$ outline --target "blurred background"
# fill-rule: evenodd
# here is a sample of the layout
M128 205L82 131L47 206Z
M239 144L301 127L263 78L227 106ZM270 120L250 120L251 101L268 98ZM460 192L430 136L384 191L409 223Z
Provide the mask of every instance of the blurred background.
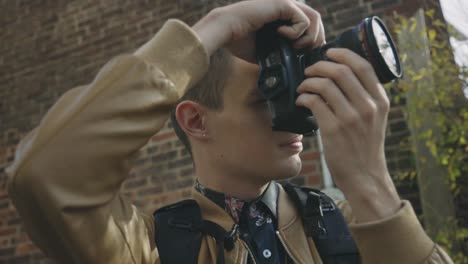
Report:
M386 144L388 166L403 198L411 201L422 223L432 238L444 247L458 263L468 263L468 147L466 141L468 126L468 69L468 4L466 0L308 0L307 3L321 13L329 41L344 30L354 26L367 16L378 15L385 21L398 45L405 68L404 79L386 87L393 104L389 117ZM214 7L237 1L209 0L70 0L57 1L41 0L0 0L0 245L0 263L54 263L42 254L29 239L23 228L21 218L10 201L6 189L7 176L4 169L13 161L16 146L23 136L36 125L62 93L76 86L90 83L100 67L116 55L130 53L153 36L168 18L178 18L191 25ZM149 213L166 204L189 197L194 180L191 159L168 123L162 131L151 138L142 150L121 190L142 210ZM304 139L303 168L300 176L290 180L295 183L324 189L336 198L341 197L339 190L335 189L322 156L319 136Z

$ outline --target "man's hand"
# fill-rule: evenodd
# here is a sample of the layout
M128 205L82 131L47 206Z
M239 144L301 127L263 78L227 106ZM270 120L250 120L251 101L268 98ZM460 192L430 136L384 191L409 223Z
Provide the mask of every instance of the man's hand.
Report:
M290 21L291 25L283 26L278 29L278 33L294 41L294 47L299 48L314 47L323 44L325 40L323 25L319 13L308 6L294 0L252 0L250 1L244 1L212 10L209 14L196 23L193 27L194 31L198 34L203 44L209 55L213 54L216 50L222 47L228 47L234 55L251 62L255 62L255 47L254 42L255 36L255 32L261 28L265 24L278 20Z
M298 91L300 95L296 101L297 105L309 108L314 114L319 126L324 146L325 157L333 178L338 187L343 191L353 210L353 214L358 222L366 222L385 218L395 213L401 203L388 171L384 151L384 144L386 125L389 108L389 100L372 67L365 59L347 49L330 49L326 55L334 62L322 61L307 68L304 72L308 78L299 86Z

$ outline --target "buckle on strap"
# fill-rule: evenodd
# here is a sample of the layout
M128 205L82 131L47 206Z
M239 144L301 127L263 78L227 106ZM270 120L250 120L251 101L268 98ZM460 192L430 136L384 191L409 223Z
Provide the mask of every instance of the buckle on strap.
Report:
M234 224L231 231L230 232L224 239L224 248L229 251L230 251L234 248L236 239L237 239L238 229L239 231L239 226L236 224Z
M234 224L231 230L232 231L227 232L220 226L217 224L208 220L203 220L200 226L198 227L200 231L204 234L206 234L211 236L215 239L217 244L222 247L229 251L233 249L234 247L235 242L237 238L238 230L238 225Z
M327 236L327 231L324 225L323 217L323 213L324 209L322 204L322 200L320 194L310 191L307 196L306 205L304 209L304 225L306 234L311 235L312 237ZM334 210L332 205L327 204L325 207L326 211Z

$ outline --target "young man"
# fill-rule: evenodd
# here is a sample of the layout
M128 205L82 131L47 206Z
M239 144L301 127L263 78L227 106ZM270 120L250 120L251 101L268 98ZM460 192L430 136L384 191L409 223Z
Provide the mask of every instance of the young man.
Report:
M133 54L119 57L106 64L91 84L70 90L51 108L38 127L25 137L18 148L15 163L7 170L10 176L9 193L33 241L49 256L61 263L160 263L159 252L155 240L155 224L153 218L140 212L119 194L119 188L129 172L130 159L163 125L173 108L179 134L191 150L198 180L194 197L200 205L203 218L216 223L228 231L238 222L243 234L235 240L234 249L224 251L225 263L246 263L255 260L261 263L322 263L313 241L304 234L304 229L293 204L282 188L270 182L295 176L300 170L301 135L271 131L270 116L256 89L259 67L254 64L254 33L265 24L280 19L292 21L291 25L279 28L278 33L295 41L295 48L313 48L324 43L323 27L319 14L306 5L290 0L251 0L213 10L191 28L177 20L169 20L156 36ZM363 263L452 263L448 256L426 236L408 202L400 200L387 170L384 154L384 135L389 104L387 97L372 68L365 60L348 50L334 49L326 54L335 62L320 62L306 69L307 80L300 84L297 105L306 107L313 111L321 131L327 161L335 181L347 198L347 203L340 204L359 248ZM205 235L200 248L197 263L216 263L217 254L215 240Z

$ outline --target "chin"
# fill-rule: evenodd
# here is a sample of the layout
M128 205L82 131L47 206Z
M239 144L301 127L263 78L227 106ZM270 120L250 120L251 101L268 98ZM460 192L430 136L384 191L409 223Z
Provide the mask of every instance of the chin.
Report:
M275 172L273 173L274 177L275 178L271 180L283 180L291 178L296 176L300 173L302 166L302 162L299 156L300 155L294 155L285 160L276 164L278 165L273 167L275 167Z

